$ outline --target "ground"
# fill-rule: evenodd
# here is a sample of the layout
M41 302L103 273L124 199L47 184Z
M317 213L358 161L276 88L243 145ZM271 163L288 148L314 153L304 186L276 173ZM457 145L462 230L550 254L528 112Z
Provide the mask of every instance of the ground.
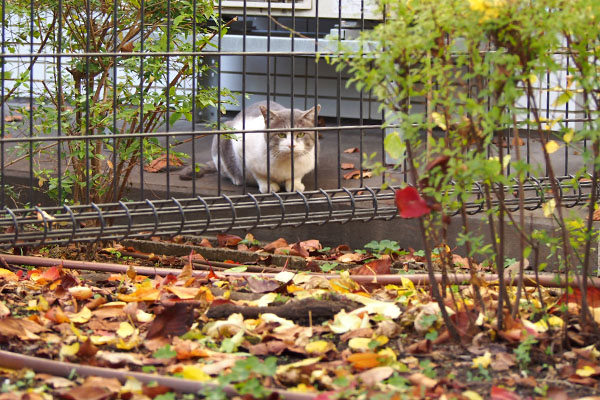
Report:
M232 389L249 399L267 395L265 390L276 390L270 398L403 398L512 399L529 398L574 399L597 394L600 372L597 338L578 323L576 314L580 301L575 294L565 301L564 289L528 287L516 318L505 313L506 325L501 330L496 327L497 286L484 275L480 290L487 310L482 310L473 299L471 285L461 281L447 287L446 307L461 336L458 343L451 339L423 276L423 251L403 250L393 241L371 242L365 249L323 248L316 239L289 244L285 239L263 244L251 236L219 235L215 238L176 238L171 241L133 241L90 247L76 245L38 249L34 254L57 259L43 267L20 262L17 256L3 255L0 337L3 363L6 367L6 354L18 354L71 363L66 376L33 362L28 369L4 370L3 399L19 398L29 390L29 398L154 398L163 399L185 397L184 392L196 392L199 386L177 384L175 392L166 377L174 376L199 385L213 384L205 395L217 399L222 390ZM115 376L89 377L84 369L68 374L72 366L95 366ZM123 265L99 272L98 264L88 264L84 270L68 262L75 259ZM465 260L456 255L453 268L460 273ZM589 299L593 307L600 305L593 289ZM477 265L481 275L491 272L488 266ZM124 377L140 371L135 381ZM565 309L574 313L569 316L563 321Z

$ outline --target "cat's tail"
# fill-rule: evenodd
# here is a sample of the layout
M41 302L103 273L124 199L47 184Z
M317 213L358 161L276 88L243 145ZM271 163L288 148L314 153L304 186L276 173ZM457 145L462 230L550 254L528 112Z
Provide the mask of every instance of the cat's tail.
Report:
M207 173L213 173L217 171L216 167L213 161L209 161L205 163L196 163L196 167L195 178L199 178L203 176ZM185 180L192 180L194 176L193 173L193 166L189 165L182 170L179 175L180 179Z

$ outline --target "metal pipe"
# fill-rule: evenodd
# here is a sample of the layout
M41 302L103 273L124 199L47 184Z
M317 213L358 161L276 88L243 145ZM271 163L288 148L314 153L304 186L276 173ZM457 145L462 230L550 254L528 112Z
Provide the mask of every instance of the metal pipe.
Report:
M48 267L62 265L64 268L115 273L126 273L129 265L68 260L60 260L51 258L11 255L0 255L8 264L40 266ZM403 279L408 279L416 285L430 285L428 274L388 274L375 276L371 275L351 275L352 279L358 283L365 284L379 283L383 285L388 284L401 284ZM152 275L165 276L169 274L180 274L182 269L133 266L139 275ZM541 286L554 288L565 287L567 280L560 274L548 274L539 277L539 282ZM470 281L470 274L463 273L448 275L449 284L464 284ZM246 272L225 272L219 272L222 276L231 277L243 277L256 276L256 273ZM340 278L340 274L309 273L309 275L322 277L326 279ZM497 281L499 277L495 274L483 274L482 278L489 282ZM525 277L524 286L536 286L536 281L531 277ZM590 284L596 287L600 287L600 278L589 277ZM194 271L194 276L207 276L209 272L203 271ZM260 277L271 278L275 277L277 273L262 273ZM442 274L435 274L436 282L441 282ZM512 278L506 274L505 279L509 282ZM575 285L571 281L569 285Z
M107 378L115 378L124 384L128 378L132 377L141 382L146 384L154 382L162 386L169 387L177 391L185 393L197 393L202 390L220 388L216 384L158 375L110 368L105 368L71 363L51 360L0 350L0 364L3 368L18 369L26 368L31 369L37 373L44 373L56 376L69 377L74 372L80 377L95 376ZM287 391L279 389L268 389L277 393L287 400L306 400L315 398L315 394L305 394ZM239 395L231 385L227 385L222 388L228 396L235 396Z

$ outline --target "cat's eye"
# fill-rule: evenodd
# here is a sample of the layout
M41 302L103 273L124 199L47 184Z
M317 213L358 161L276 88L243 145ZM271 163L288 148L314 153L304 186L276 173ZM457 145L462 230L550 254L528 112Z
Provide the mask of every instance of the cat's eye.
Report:
M300 132L298 133L297 133L296 137L299 138L301 138L305 136L305 132Z
M281 133L278 133L278 137L281 138L286 138L287 136L287 134L283 132L279 132Z

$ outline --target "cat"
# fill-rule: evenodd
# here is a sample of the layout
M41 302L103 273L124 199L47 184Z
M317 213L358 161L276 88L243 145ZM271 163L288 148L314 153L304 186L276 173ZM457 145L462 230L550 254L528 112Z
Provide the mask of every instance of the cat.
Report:
M256 185L261 193L281 191L282 185L288 192L293 190L304 191L305 187L301 179L313 170L315 165L315 145L318 154L319 147L318 136L315 131L282 131L280 132L251 132L245 134L245 143L246 183ZM284 129L292 127L292 110L272 101L267 110L267 103L263 101L251 105L236 115L234 119L226 123L229 128L237 130L252 130L257 131L266 129L268 120L269 129ZM218 149L220 145L220 157L221 173L229 178L236 185L243 185L243 141L241 132L227 138L214 136L211 149L214 165L218 165ZM305 111L293 109L293 121L296 128L313 128L315 124L315 107ZM293 133L294 173L293 182L291 173L292 135ZM270 159L270 181L267 175L267 151ZM316 105L316 113L320 112L320 105ZM245 116L245 127L243 123Z

